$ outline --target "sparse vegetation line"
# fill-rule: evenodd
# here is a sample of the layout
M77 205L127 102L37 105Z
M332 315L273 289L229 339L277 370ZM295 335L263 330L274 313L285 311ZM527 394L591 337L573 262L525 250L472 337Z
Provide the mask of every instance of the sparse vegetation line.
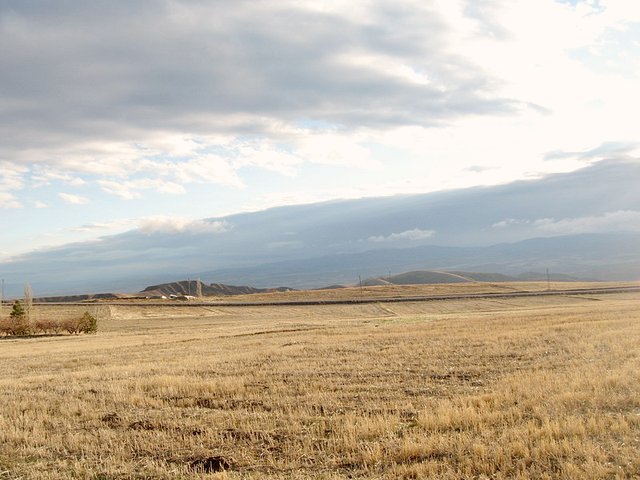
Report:
M34 314L34 306L27 294L25 297L24 306L18 299L14 303L11 312L7 318L0 317L0 335L4 337L27 337L47 335L59 335L63 333L74 334L87 333L91 334L97 332L98 327L97 318L86 311L80 316L66 316L59 318L36 317Z
M357 297L345 299L299 300L260 301L252 302L205 301L157 302L153 301L145 302L100 302L99 305L112 306L132 306L153 308L158 306L177 307L221 307L232 306L236 307L279 306L305 306L328 305L343 305L356 304L412 302L480 299L526 297L549 296L594 295L639 292L640 286L628 286L624 287L603 287L559 290L537 291L525 291L476 293L445 295L433 295L385 297ZM48 302L41 305L54 306L70 306L89 305L85 302Z

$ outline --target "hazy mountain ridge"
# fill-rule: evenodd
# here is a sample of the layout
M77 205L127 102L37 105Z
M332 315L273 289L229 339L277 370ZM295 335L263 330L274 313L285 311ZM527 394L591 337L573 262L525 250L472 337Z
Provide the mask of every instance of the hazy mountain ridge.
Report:
M502 185L423 194L335 201L306 205L297 205L204 220L179 228L140 229L90 242L31 252L0 264L0 276L6 280L6 295L19 295L25 282L30 282L37 294L48 295L78 292L133 291L174 278L206 278L230 285L250 285L261 288L277 285L310 288L339 283L354 283L359 278L382 276L395 272L422 269L438 269L515 274L527 271L563 272L570 275L608 280L627 280L640 277L640 254L636 247L640 230L640 189L636 188L640 172L640 161L621 160L597 163L576 171Z
M640 234L595 234L533 239L520 242L482 247L461 247L423 246L400 249L374 250L352 254L342 254L292 261L269 263L248 268L228 269L200 273L203 278L216 278L224 282L240 284L247 283L260 286L267 286L273 282L303 289L308 285L333 283L354 284L359 278L386 277L390 274L415 270L445 270L451 272L459 271L505 275L523 280L544 280L546 273L527 274L522 272L544 272L549 269L551 278L560 281L574 278L608 280L634 280L640 278Z

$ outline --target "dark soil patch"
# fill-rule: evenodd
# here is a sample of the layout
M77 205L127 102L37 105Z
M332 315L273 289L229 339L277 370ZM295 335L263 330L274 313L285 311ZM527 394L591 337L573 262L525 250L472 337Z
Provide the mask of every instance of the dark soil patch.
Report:
M231 462L227 459L221 456L213 456L206 458L198 459L191 462L190 466L191 470L196 472L209 473L213 473L225 471L231 468Z
M120 425L121 423L121 419L117 413L113 412L112 413L108 413L104 415L101 419L101 421L106 423L109 427L114 428Z
M146 420L140 420L130 424L128 428L134 430L148 430L146 431L155 430L156 426L150 422Z

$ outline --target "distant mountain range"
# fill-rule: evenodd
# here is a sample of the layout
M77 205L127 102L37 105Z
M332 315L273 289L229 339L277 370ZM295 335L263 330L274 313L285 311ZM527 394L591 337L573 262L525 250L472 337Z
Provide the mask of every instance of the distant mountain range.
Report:
M526 272L545 272L548 268L552 279L569 280L573 278L614 281L640 279L640 234L584 234L578 235L531 239L519 242L481 247L448 247L427 245L409 248L381 249L349 254L339 254L307 259L268 263L251 267L224 269L200 273L200 278L216 278L226 283L265 286L276 284L300 288L334 283L343 284L357 284L358 278L381 277L417 269L429 269L499 274L523 280L541 279L542 273L527 276Z
M161 298L185 300L200 297L217 297L280 292L297 291L289 287L261 288L221 284L207 284L198 280L182 280L149 286L137 293L109 293L68 295L36 298L35 302L91 302L99 300L133 300ZM589 280L562 274L549 275L535 272L530 272L515 276L511 276L494 273L433 271L420 270L403 273L391 276L370 278L361 281L361 286L407 285L430 284L488 282L493 283L527 281L543 281L547 280L572 282ZM342 285L336 284L320 288L317 290L339 289L357 285Z
M436 270L482 272L516 275L529 271L558 273L605 280L632 280L640 278L640 160L618 160L595 163L577 171L503 185L423 194L347 200L275 208L263 211L208 219L177 228L162 226L135 230L93 241L33 252L0 264L0 277L5 279L7 295L19 295L25 282L30 282L37 295L109 291L139 291L147 285L159 284L173 278L200 278L209 282L265 288L281 284L296 288L315 288L331 284L354 284L360 278L376 277L416 270Z

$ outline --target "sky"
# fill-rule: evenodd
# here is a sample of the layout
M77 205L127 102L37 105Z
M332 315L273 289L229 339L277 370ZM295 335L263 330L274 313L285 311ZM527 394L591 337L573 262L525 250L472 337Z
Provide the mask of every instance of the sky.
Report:
M200 219L277 206L338 199L425 192L503 183L579 169L606 158L640 158L637 114L640 110L640 3L626 0L325 0L234 1L178 0L94 0L3 0L0 4L0 223L0 261L36 249L89 240L134 229L179 229Z

